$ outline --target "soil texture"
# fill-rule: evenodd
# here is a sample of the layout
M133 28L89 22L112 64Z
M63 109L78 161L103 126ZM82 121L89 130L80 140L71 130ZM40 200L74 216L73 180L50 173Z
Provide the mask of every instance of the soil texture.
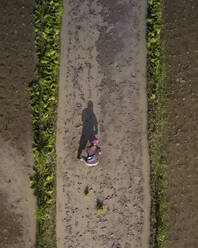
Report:
M35 202L29 182L29 177L32 171L33 160L31 151L32 149L32 122L29 104L29 94L27 90L28 84L34 79L35 57L34 44L33 21L32 17L34 2L33 0L20 1L12 0L9 1L1 0L0 15L0 38L0 131L0 222L0 247L5 248L22 248L35 247Z
M150 195L149 190L149 167L146 119L147 115L146 102L146 1L132 0L121 1L117 0L87 0L83 1L77 0L64 0L64 11L62 19L61 42L61 55L60 76L57 135L57 248L82 248L86 247L93 248L137 248L148 247L149 237ZM77 158L85 153L84 148L95 135L99 138L102 151L99 163L96 167L88 167ZM103 205L103 213L97 214L97 204Z
M163 18L163 39L165 43L165 52L166 74L165 84L168 99L167 104L167 113L168 123L165 128L165 132L164 136L166 153L167 167L167 175L168 187L167 191L168 211L168 228L167 247L176 248L195 248L198 244L198 211L198 199L197 195L198 189L198 156L197 152L198 144L198 75L198 31L197 27L198 19L198 1L173 0L175 1L164 1Z

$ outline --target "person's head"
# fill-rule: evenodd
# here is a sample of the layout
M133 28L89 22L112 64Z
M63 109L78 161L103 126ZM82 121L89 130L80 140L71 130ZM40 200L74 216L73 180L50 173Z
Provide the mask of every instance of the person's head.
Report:
M99 143L99 139L98 138L94 138L92 141L93 146L94 145L97 145Z

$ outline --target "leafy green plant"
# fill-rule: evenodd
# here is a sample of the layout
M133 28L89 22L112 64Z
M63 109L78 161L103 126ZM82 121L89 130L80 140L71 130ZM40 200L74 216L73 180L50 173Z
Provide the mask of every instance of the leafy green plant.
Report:
M56 125L57 90L58 88L58 71L60 47L60 40L59 36L62 10L62 0L37 0L35 6L34 15L35 37L36 61L35 76L36 74L37 79L31 83L29 87L31 94L30 104L32 109L33 131L33 144L34 166L34 175L31 179L31 185L34 189L37 197L37 224L38 228L37 233L37 242L39 247L45 247L52 248L56 247L55 223L56 199L55 189L56 181L56 156L55 147Z
M165 155L163 149L163 142L162 138L164 125L166 122L165 114L166 108L166 97L163 83L164 71L164 67L162 53L162 47L160 35L161 33L161 21L162 17L161 8L161 0L149 0L148 3L147 35L147 43L148 57L147 61L148 71L148 132L151 167L151 191L152 195L151 214L151 247L156 248L161 248L165 247L166 227L166 212L167 214L166 196L165 163L164 159Z
M84 191L84 197L87 198L88 198L89 192L89 187L87 185Z
M96 208L97 210L97 215L101 214L101 212L102 214L104 210L103 207L103 202L99 200L97 200Z

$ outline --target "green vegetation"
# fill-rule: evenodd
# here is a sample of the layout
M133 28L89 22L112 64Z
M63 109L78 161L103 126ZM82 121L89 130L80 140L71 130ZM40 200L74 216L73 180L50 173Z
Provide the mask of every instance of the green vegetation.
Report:
M165 221L166 219L167 208L165 190L166 190L165 169L164 153L162 136L163 134L163 129L165 122L165 111L166 101L165 90L163 84L163 79L164 73L162 51L162 46L160 38L161 28L161 20L162 16L161 9L161 0L149 0L148 3L147 35L148 63L148 119L149 144L151 164L151 189L152 195L151 218L151 247L156 248L161 248L165 247L166 227Z
M98 214L103 213L104 209L103 208L103 202L99 200L97 200L97 204L96 207L97 211L97 215L100 215Z
M59 35L62 10L62 0L37 0L34 11L35 33L36 65L35 74L38 80L31 83L30 87L31 97L31 103L33 123L33 135L34 175L30 182L35 191L37 198L37 224L38 228L37 233L37 241L39 247L43 247L52 248L56 247L55 223L56 207L56 189L55 184L56 180L55 176L56 164L55 139L56 131L56 114L57 100L58 78L59 52L60 40Z
M89 192L89 187L87 185L84 191L84 197L87 198L88 198Z

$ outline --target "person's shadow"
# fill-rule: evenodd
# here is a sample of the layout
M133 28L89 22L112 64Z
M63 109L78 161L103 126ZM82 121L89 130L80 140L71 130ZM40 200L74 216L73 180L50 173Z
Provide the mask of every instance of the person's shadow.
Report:
M85 108L82 112L82 118L83 126L81 138L79 143L79 147L77 156L78 160L81 156L82 150L85 149L86 146L88 141L90 141L90 142L94 139L98 132L98 123L95 115L93 111L93 105L92 101L89 101L88 104L87 108Z

